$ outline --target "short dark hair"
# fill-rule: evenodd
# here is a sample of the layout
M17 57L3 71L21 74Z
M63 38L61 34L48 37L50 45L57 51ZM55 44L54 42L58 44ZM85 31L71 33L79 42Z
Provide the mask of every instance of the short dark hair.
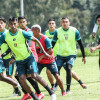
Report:
M22 19L26 19L25 16L19 16L18 19L18 21Z
M62 17L61 21L62 20L65 19L69 19L67 16L66 17Z
M96 22L99 17L100 19L100 14L98 14L96 18Z
M0 20L2 20L5 24L6 22L6 21L4 17L0 16Z
M48 23L51 21L55 21L55 19L54 18L50 18L48 21Z
M18 19L15 17L11 16L9 19L9 23L11 21L17 21L18 23Z

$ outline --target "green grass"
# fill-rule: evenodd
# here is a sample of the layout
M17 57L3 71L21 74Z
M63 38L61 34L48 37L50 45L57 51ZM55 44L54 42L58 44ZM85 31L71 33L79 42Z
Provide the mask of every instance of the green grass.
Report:
M73 69L79 76L84 83L87 84L88 88L89 89L83 89L78 83L78 82L73 79L72 78L71 92L72 94L71 95L67 95L63 97L61 95L61 91L59 87L58 89L55 93L57 94L57 100L100 100L100 85L99 87L100 81L100 73L98 65L98 56L94 56L92 57L88 57L86 58L87 60L86 64L83 64L82 59L83 58L79 57L77 58L74 66ZM13 97L15 98L9 97L12 95L13 91L13 90L12 86L6 83L2 82L0 82L0 100L20 100L22 97L23 96L19 97ZM40 87L41 91L45 94L45 98L42 100L51 100L49 94L48 96L48 92L41 86ZM61 70L61 77L63 81L64 85L65 89L66 87L66 82L65 78L66 74L63 68ZM45 69L44 69L41 74L42 77L46 80L49 85L50 87L50 85L47 78L45 71Z
M96 50L96 51L92 53L90 52L90 48L88 47L83 49L85 49L85 55L88 56L98 56L99 54L98 50ZM77 57L81 57L82 55L81 50L79 49L77 49Z

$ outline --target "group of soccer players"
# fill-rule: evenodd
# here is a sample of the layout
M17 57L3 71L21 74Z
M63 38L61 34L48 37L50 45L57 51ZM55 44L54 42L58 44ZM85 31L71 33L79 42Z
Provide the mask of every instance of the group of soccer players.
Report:
M37 24L32 26L31 29L28 28L26 19L24 16L17 17L19 18L14 17L10 17L9 20L9 30L6 29L6 21L4 17L0 17L0 45L1 49L0 70L0 80L8 83L14 86L14 94L11 96L18 96L22 95L18 87L22 86L21 87L22 91L23 91L24 95L21 100L25 100L33 98L33 100L40 100L44 98L45 97L43 93L41 91L38 85L38 82L46 89L51 97L51 100L56 100L56 95L54 91L56 91L58 86L60 87L62 96L64 96L67 94L71 94L70 89L71 81L72 77L79 82L79 83L82 87L82 88L86 89L87 87L80 79L77 74L73 71L72 70L76 57L76 40L78 43L83 56L82 60L85 64L86 62L84 49L79 31L74 27L70 26L70 22L68 18L64 16L61 20L61 27L57 29L56 28L56 23L54 19L52 18L48 20L48 25L49 29L42 34L40 25ZM60 70L62 66L63 66L66 72L66 84L67 86L65 91L64 87L63 82L60 77ZM50 88L44 79L39 75L44 67L46 67L46 71L48 78L49 81L52 87ZM17 79L17 83L15 80L12 76L13 72L14 65L15 63L16 67L15 78ZM98 15L96 19L97 26L99 27L100 25L100 15ZM31 87L27 83L26 79L28 80L34 89L35 89L36 93L33 92ZM91 48L91 52L95 51L96 49L100 48L100 46L95 47ZM3 73L3 72L6 67L6 77ZM54 78L55 76L56 81L55 83ZM94 33L92 37L95 37Z

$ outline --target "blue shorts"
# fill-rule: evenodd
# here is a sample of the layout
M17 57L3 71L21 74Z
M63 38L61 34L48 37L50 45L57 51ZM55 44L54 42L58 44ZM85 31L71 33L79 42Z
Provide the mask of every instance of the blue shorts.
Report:
M30 55L29 57L24 60L20 61L16 61L16 65L18 74L18 76L21 76L23 74L27 74L38 73L38 70L37 65L35 59L33 55Z
M9 63L12 58L8 58L10 59L3 59L3 62L6 69L6 74L8 75L12 75L13 73L14 67L14 63L12 63L9 67Z
M0 56L0 73L2 73L5 69L2 58Z
M72 56L62 57L63 56L57 55L56 64L57 64L57 67L60 67L59 69L63 66L65 68L66 66L64 64L71 64L73 66L76 58L76 55L71 55ZM64 66L63 65L64 65Z
M50 70L52 74L58 73L58 69L56 63L57 62L52 62L54 63L47 64L43 64L37 63L39 73L39 75L44 67L45 67Z

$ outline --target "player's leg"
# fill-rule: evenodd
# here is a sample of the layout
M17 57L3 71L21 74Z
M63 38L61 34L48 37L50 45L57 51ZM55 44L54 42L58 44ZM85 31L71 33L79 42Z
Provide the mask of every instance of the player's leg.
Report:
M87 89L87 86L83 83L79 77L76 72L72 71L72 76L75 80L79 82L79 83L82 87L83 89Z
M27 69L26 65L27 67L27 62L29 59L26 60L17 62L16 63L17 69L19 80L21 84L25 91L26 91L30 94L33 99L38 100L39 100L30 87L27 83L26 81L26 77L25 73L27 73Z
M29 94L27 91L26 93L26 91L21 84L17 73L17 71L16 69L15 76L16 80L17 80L21 87L21 91L22 90L24 94L21 100L31 99L32 98Z
M64 62L64 61L63 57L62 57L58 55L57 54L56 60L56 64L58 69L58 73L60 76L60 71ZM58 86L57 82L56 82L53 88L54 92L55 91L57 90L57 86Z
M56 95L55 94L50 88L46 82L41 76L40 78L40 75L36 73L32 73L32 77L44 87L48 92L51 97L51 100L56 100Z
M67 86L66 93L69 94L70 94L70 88L72 75L71 71L72 67L72 65L70 64L66 64L65 71L66 69L66 82Z
M40 91L38 84L31 76L31 74L27 74L27 79L35 90L37 92L35 93L39 99L43 99L44 98L44 94Z
M7 77L9 77L15 81L15 80L12 75L13 75L14 65L14 61L9 67L9 63L12 58L8 58L10 59L3 59L3 62L6 69L6 73ZM19 87L14 87L13 85L14 91L14 92L12 96L13 97L17 96L21 96L21 93L19 89L17 88Z
M18 85L18 83L10 78L6 76L2 73L0 73L0 81L2 81L10 84L14 86L15 87L19 86Z
M27 84L26 80L26 76L27 75L23 74L20 76L19 77L21 84L26 91L30 94L33 99L38 100L39 100L35 94L33 92L29 85Z
M54 93L49 87L45 80L39 75L41 73L42 69L44 68L43 64L38 63L37 65L38 66L34 66L34 69L37 69L35 67L39 66L37 67L39 68L36 70L33 71L37 72L37 71L38 70L38 72L39 74L36 74L38 73L32 73L33 78L41 84L49 93L51 95Z
M3 63L1 58L0 60L0 81L2 81L10 84L14 86L14 87L18 87L16 86L20 87L19 86L17 82L8 77L3 74L3 71L6 69L3 67Z
M55 85L53 76L50 71L50 70L47 69L46 72L47 76L52 88L50 89L53 89L54 83Z
M44 79L41 77L40 76L37 72L39 71L39 74L40 73L42 69L41 65L41 63L39 67L39 63L37 68L37 65L33 56L33 55L29 57L30 58L26 60L28 60L27 66L28 64L27 68L28 66L28 70L29 70L32 77L33 78L38 82L48 91L51 96L51 100L56 100L56 95L55 94L50 88ZM41 67L41 69L39 70L37 69L39 68ZM30 66L31 66L31 67L30 68ZM28 72L28 74L29 74L29 73Z
M65 69L67 74L65 75L67 75L66 78L66 82L67 86L66 93L69 94L70 94L70 89L72 76L72 67L74 64L76 57L77 56L68 56L66 59L66 66L64 66Z
M54 62L52 63L47 65L47 67L51 72L54 76L57 82L57 83L61 89L62 95L63 96L67 95L66 94L63 83L61 79L59 73L58 75L58 71L57 67L56 62Z

